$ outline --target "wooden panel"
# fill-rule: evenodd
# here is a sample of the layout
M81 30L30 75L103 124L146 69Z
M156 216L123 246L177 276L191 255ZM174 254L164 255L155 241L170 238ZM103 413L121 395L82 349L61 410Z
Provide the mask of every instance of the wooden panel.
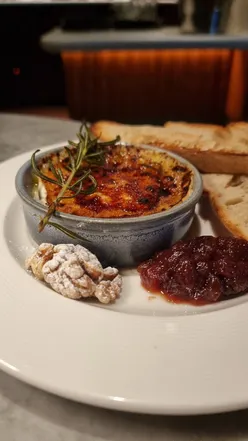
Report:
M161 123L168 119L175 120L202 121L222 122L225 118L225 112L232 55L230 50L195 50L127 51L117 51L62 53L62 57L64 64L68 103L71 116L75 118L85 117L91 121L104 118L125 122L136 123L142 122Z

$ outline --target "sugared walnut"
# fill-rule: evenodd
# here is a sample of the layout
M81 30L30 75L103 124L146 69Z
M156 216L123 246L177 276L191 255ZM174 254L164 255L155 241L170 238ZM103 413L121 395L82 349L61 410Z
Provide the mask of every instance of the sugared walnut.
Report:
M54 252L54 247L53 245L44 243L40 245L38 249L26 260L25 264L26 268L31 270L36 278L40 280L44 280L43 272L42 271L44 264L48 261L52 259Z
M95 297L102 303L107 304L114 301L120 294L122 286L122 279L116 268L108 267L104 269L95 255L85 248L79 245L65 244L56 245L48 244L41 244L31 257L26 260L26 268L32 271L39 280L43 280L47 283L57 292L66 297L73 299L79 299L89 297Z
M120 275L118 275L112 280L103 280L96 286L95 295L101 303L108 303L114 301L118 295L121 289L122 285L122 280Z

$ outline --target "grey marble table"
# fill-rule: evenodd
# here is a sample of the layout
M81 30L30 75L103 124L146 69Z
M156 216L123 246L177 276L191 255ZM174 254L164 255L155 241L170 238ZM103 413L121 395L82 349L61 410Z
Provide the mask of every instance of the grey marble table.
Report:
M248 411L223 415L200 417L172 417L135 415L116 412L95 408L71 402L51 395L20 382L0 371L0 441L139 441L196 441L248 441ZM78 123L53 119L19 116L14 115L0 114L0 160L2 161L27 150L62 141L72 137L78 127ZM229 380L235 381L234 377Z

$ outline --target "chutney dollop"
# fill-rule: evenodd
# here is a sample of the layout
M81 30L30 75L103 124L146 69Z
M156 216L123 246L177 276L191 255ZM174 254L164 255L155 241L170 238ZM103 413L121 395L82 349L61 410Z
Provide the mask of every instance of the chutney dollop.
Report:
M199 304L216 302L232 296L244 293L248 290L248 242L239 238L229 237L222 237L202 236L186 241L180 241L170 248L160 252L147 261L139 265L138 269L143 287L152 292L158 292L164 294L169 298L174 299L180 299L186 302L199 303Z

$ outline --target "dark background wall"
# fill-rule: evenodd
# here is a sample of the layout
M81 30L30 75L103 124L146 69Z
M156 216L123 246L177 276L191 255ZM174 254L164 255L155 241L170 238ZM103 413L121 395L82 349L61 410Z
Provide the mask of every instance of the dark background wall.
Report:
M2 109L22 106L43 105L60 105L65 104L63 69L61 60L59 56L47 54L40 48L39 43L40 35L59 23L60 17L60 12L53 7L26 6L24 7L8 6L6 7L0 6L0 61L1 65L0 74L0 108Z
M61 5L55 4L53 5L0 5L0 91L0 109L25 107L30 106L57 106L66 105L66 99L63 66L60 56L48 54L40 48L39 41L41 35L59 25L66 29L82 29L93 28L97 29L116 25L113 12L108 5ZM160 24L174 24L178 22L178 6L164 5L159 12L161 17ZM119 22L119 26L124 24Z
M173 59L166 56L154 55L151 59L138 55L133 64L133 55L129 54L125 55L125 67L121 55L121 64L111 55L102 57L94 54L64 57L64 66L60 55L52 55L42 50L39 43L40 36L56 26L62 26L65 30L109 27L117 26L113 14L108 6L81 5L39 5L0 6L0 110L22 111L28 108L57 107L69 108L69 115L74 118L86 117L91 121L99 118L118 119L125 122L153 122L160 123L168 119L182 119L196 121L223 123L227 117L225 105L232 56L224 53L213 63L214 57L205 57L201 62L201 53L192 55L185 51L179 58L174 54ZM164 25L178 25L180 18L177 8L164 6L160 23ZM137 96L135 108L129 103L128 97L133 95L125 92L125 88L135 91ZM207 21L203 23L199 19L205 14L201 13L198 18L203 30L207 31ZM93 93L89 93L89 87L85 89L85 83L95 87ZM94 93L98 99L91 100ZM245 110L243 118L248 114ZM109 94L103 94L105 89ZM95 77L95 84L91 79ZM124 26L120 22L118 26ZM174 84L174 88L169 85Z

